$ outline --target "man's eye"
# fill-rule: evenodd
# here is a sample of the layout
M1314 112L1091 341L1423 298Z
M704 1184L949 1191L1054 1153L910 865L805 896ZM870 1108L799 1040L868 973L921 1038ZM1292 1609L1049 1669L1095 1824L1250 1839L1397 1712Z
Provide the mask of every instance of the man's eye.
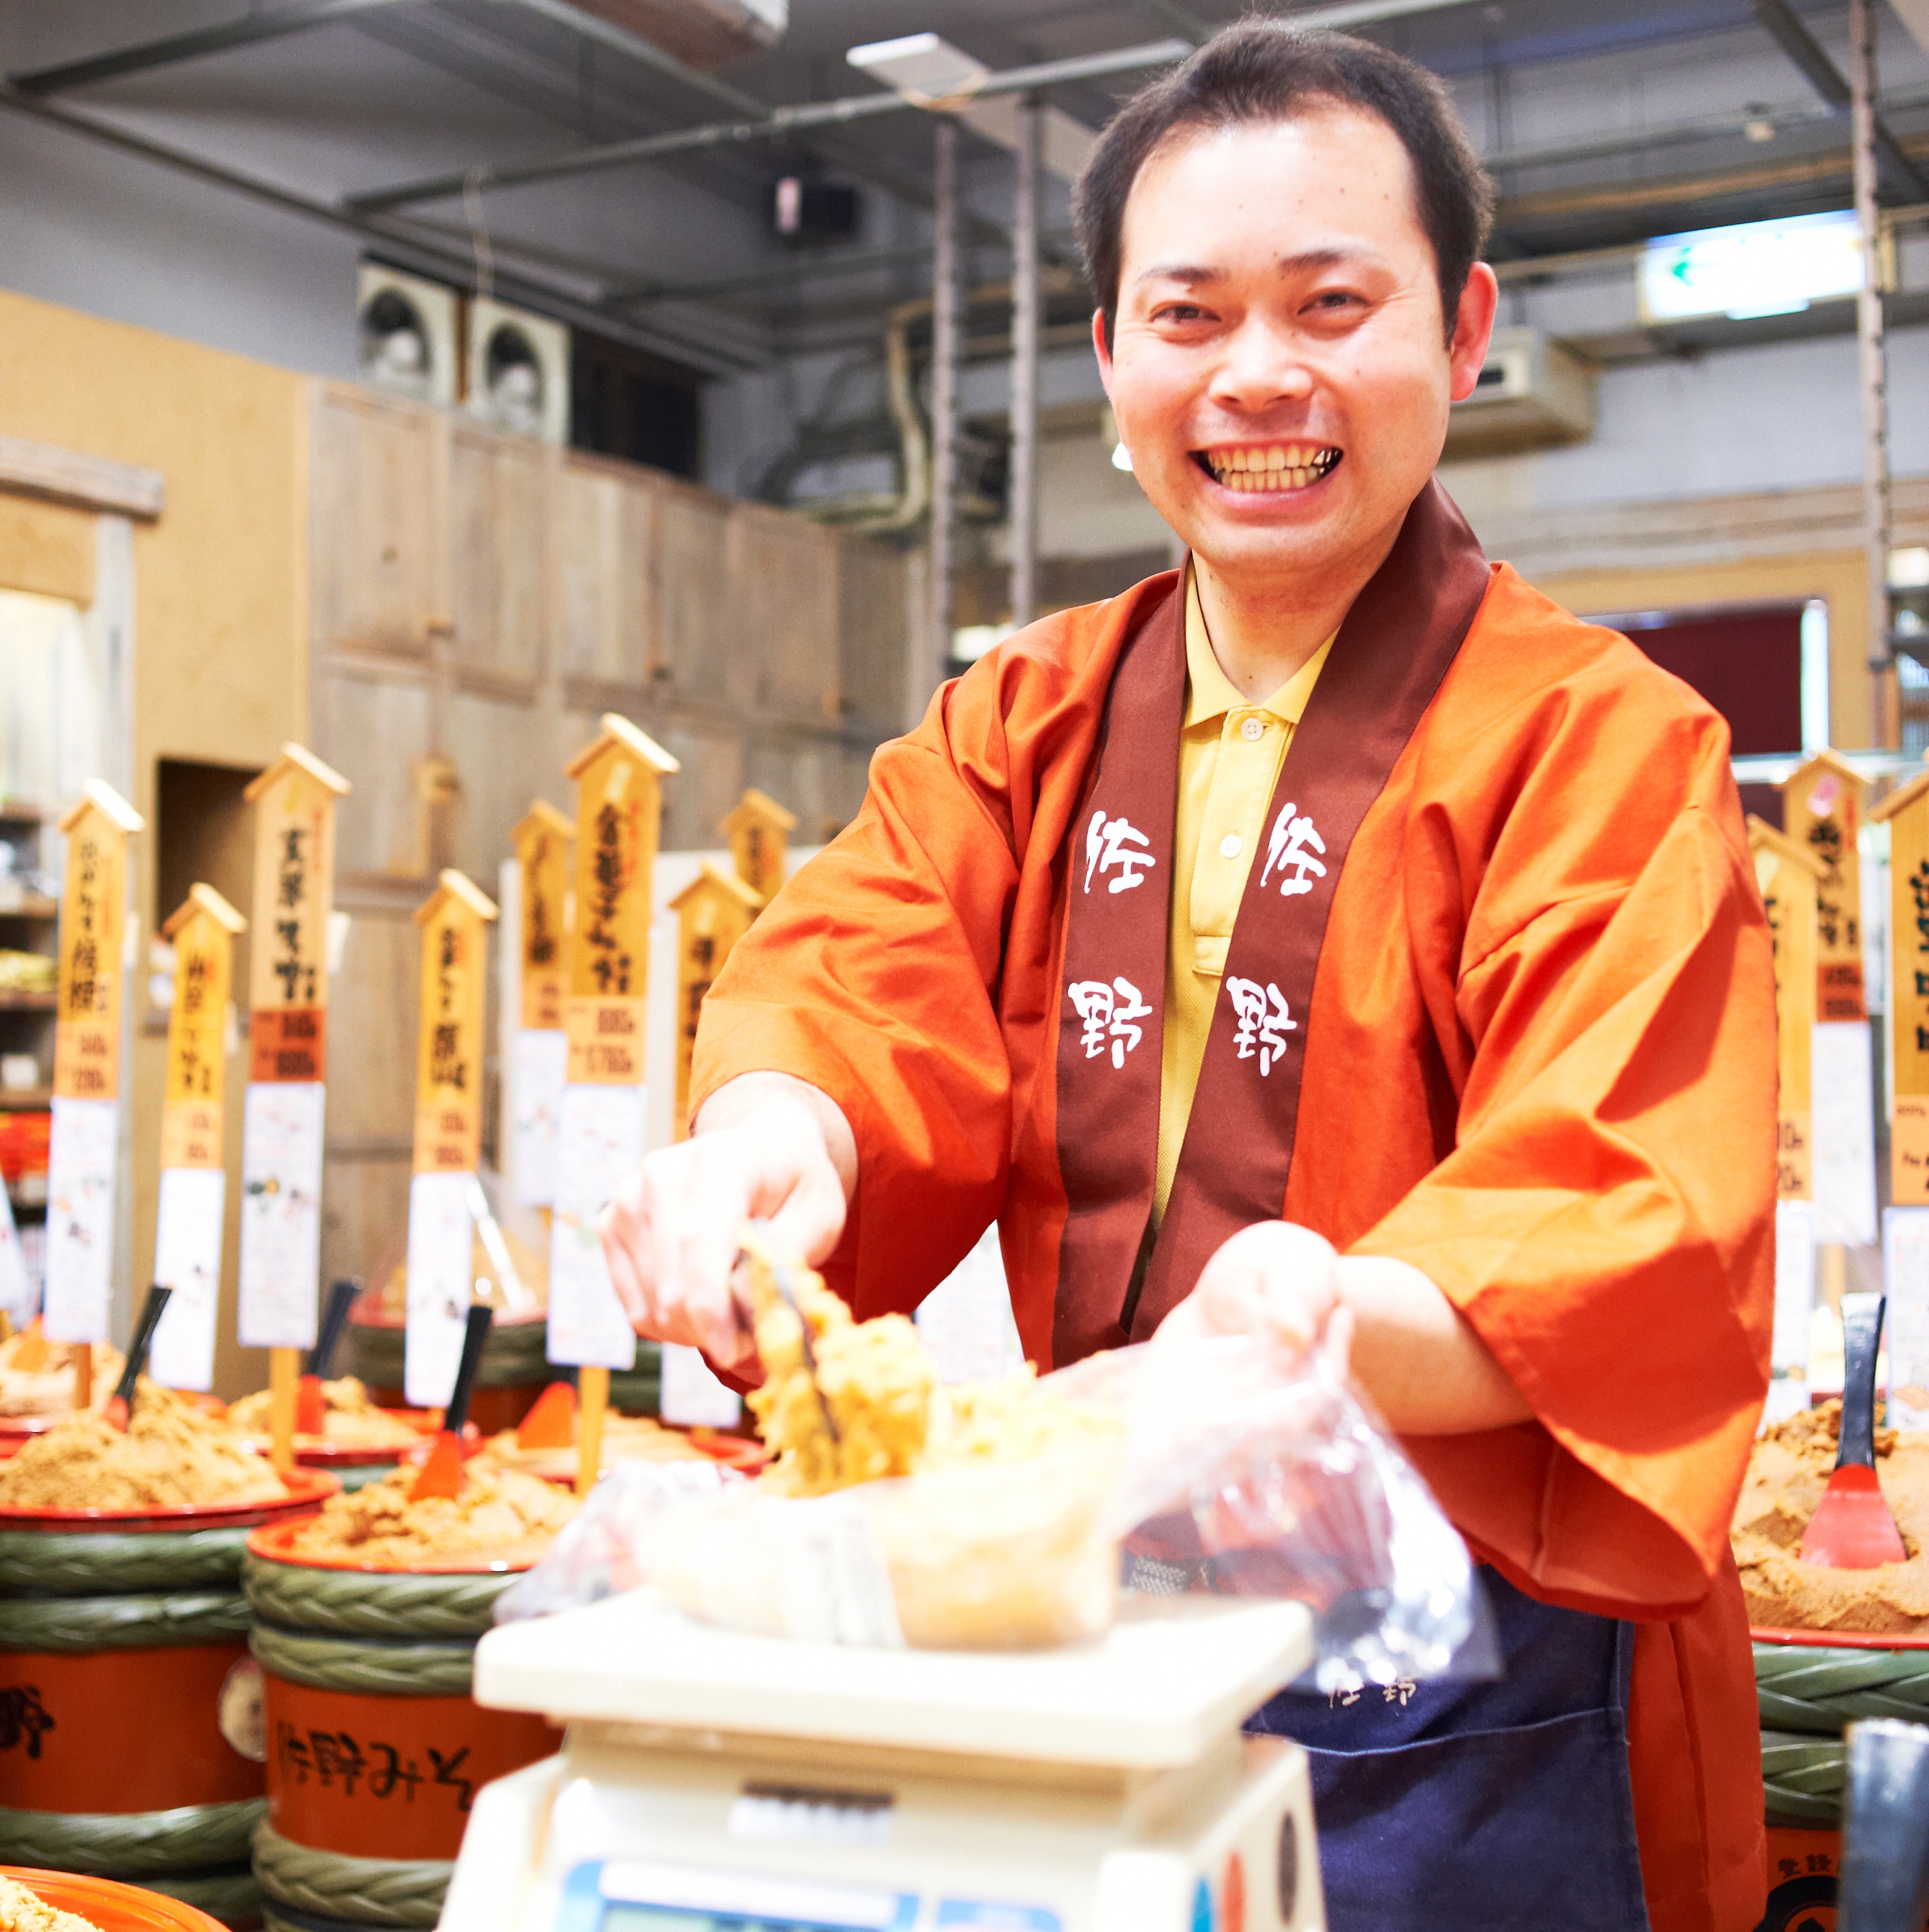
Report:
M1354 292L1345 290L1330 290L1322 292L1314 297L1308 305L1310 308L1326 312L1332 312L1363 305L1363 298Z
M1168 304L1154 310L1154 320L1160 322L1187 322L1202 319L1207 313L1197 305L1186 304Z

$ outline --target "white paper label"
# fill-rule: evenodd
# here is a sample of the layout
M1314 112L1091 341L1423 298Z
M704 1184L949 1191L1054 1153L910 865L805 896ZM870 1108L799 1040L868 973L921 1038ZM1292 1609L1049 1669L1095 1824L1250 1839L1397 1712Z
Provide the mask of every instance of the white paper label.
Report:
M802 1500L772 1499L770 1520L779 1552L779 1612L786 1634L802 1641L902 1648L904 1644L887 1568L862 1497L846 1492Z
M1023 1367L1023 1349L1014 1318L996 1226L988 1229L959 1265L918 1305L914 1318L919 1335L942 1383L996 1380Z
M117 1102L56 1097L52 1101L49 1169L45 1333L51 1340L103 1344L109 1337L118 1112Z
M1816 1240L1822 1244L1867 1245L1877 1240L1871 1036L1867 1022L1817 1023L1812 1032L1812 1186Z
M474 1177L466 1173L417 1173L411 1179L407 1244L404 1396L412 1407L445 1407L452 1392L473 1294L472 1226L470 1192Z
M611 1282L596 1226L601 1211L641 1164L646 1099L644 1087L572 1084L565 1088L560 1125L557 1188L553 1220L547 1353L552 1363L628 1370L634 1366L635 1338Z
M567 1036L560 1030L518 1029L514 1036L510 1091L512 1106L511 1161L517 1201L528 1206L550 1206L556 1202L559 1132L567 1061Z
M1906 1430L1929 1430L1929 1208L1891 1208L1884 1215L1886 1288L1888 1298L1886 1334L1889 1372L1888 1426Z
M244 1100L239 1258L239 1340L243 1347L313 1347L316 1330L325 1087L320 1082L250 1083Z
M152 1339L149 1372L156 1382L169 1388L206 1391L212 1388L223 1245L225 1174L220 1168L165 1168L160 1176L154 1280L173 1291Z
M1775 1377L1792 1375L1806 1384L1810 1316L1814 1301L1816 1271L1814 1220L1809 1202L1778 1202L1775 1214L1776 1261L1772 1363Z
M0 1310L4 1310L16 1328L26 1325L38 1310L39 1289L30 1276L7 1190L0 1184Z
M684 1426L701 1426L726 1429L734 1428L742 1418L742 1399L713 1372L699 1349L668 1342L662 1346L660 1412L664 1422Z

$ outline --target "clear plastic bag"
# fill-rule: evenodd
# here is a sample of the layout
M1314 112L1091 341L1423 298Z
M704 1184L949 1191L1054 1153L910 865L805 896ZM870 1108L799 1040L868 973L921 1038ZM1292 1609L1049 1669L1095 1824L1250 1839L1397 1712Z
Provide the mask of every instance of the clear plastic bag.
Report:
M1102 1355L1042 1380L1036 1393L1112 1424L1031 1460L986 1458L808 1498L772 1495L701 1465L618 1465L548 1557L500 1601L498 1620L543 1614L650 1581L693 1615L737 1628L818 1641L998 1648L1070 1642L1098 1634L1111 1623L1118 1586L1154 1595L1202 1592L1298 1599L1315 1616L1316 1687L1330 1691L1464 1672L1480 1606L1466 1548L1398 1448L1323 1351L1298 1352L1244 1336L1159 1342Z

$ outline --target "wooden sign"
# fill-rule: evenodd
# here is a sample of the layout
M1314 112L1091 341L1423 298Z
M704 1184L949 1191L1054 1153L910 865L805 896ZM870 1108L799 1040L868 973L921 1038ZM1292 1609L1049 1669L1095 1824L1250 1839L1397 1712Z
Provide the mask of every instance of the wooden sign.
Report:
M473 1288L472 1192L480 1162L488 928L498 916L496 905L460 872L442 872L435 892L414 915L422 934L413 1176L410 1194L404 1388L410 1406L433 1408L448 1403L459 1363Z
M602 717L602 734L565 768L578 784L574 921L569 938L566 1030L568 1036L568 1079L572 1084L634 1085L644 1078L644 1019L654 864L660 832L661 778L680 770L677 761L629 722L612 713Z
M232 946L247 922L213 886L198 883L161 928L175 948L174 1000L170 1015L161 1130L161 1156L154 1280L173 1291L153 1337L149 1373L164 1386L206 1390L212 1386L225 1208L224 1116L227 1034L232 1022Z
M1817 895L1817 1019L1822 1023L1865 1020L1867 1016L1863 974L1858 838L1867 782L1846 760L1826 748L1805 761L1782 785L1785 834L1816 858L1823 868Z
M1893 1062L1890 1198L1897 1206L1929 1206L1929 772L1924 772L1892 794L1870 813L1872 822L1888 824L1891 842L1890 1009Z
M659 836L662 778L678 770L677 761L626 721L606 713L601 735L566 768L579 784L574 908L567 942L567 1076L560 1126L556 1192L552 1232L548 1349L550 1360L578 1366L586 1431L607 1385L595 1372L631 1367L635 1340L610 1280L596 1224L602 1209L641 1161L644 1142L644 1050L649 941L653 911L653 866Z
M480 1166L487 928L498 916L496 904L460 872L450 868L441 873L436 890L413 916L422 933L413 1168L416 1172L469 1174Z
M1816 998L1816 897L1825 868L1808 851L1752 814L1748 819L1748 838L1772 935L1776 990L1778 1076L1778 1195L1780 1200L1808 1200L1812 1191L1811 1053Z
M238 1336L243 1346L302 1350L314 1346L316 1324L328 1000L327 932L332 902L336 804L350 789L346 780L303 748L290 743L244 794L257 808L249 975L250 1077L244 1112ZM292 1371L284 1363L280 1377L292 1388Z
M564 950L575 827L560 811L544 801L537 800L512 834L521 884L520 1025L533 1031L562 1030L567 983Z
M90 780L80 801L58 822L68 844L59 927L55 1068L49 1167L44 1334L51 1340L92 1346L107 1341L116 1245L122 1038L128 922L128 840L144 821L110 786ZM76 1381L77 1403L91 1395L91 1353L83 1351Z
M128 883L128 840L144 825L141 818L106 784L91 780L80 800L58 822L68 843L59 926L54 1094L59 1097L112 1101L118 1098Z
M675 1118L677 1138L686 1138L692 1056L702 1004L734 946L746 934L764 902L758 893L740 879L730 876L706 861L695 880L670 903L679 915L678 1036Z
M752 788L745 791L738 806L721 822L718 830L729 840L736 875L759 896L760 903L767 903L784 881L788 836L797 829L798 821L794 815L760 790Z

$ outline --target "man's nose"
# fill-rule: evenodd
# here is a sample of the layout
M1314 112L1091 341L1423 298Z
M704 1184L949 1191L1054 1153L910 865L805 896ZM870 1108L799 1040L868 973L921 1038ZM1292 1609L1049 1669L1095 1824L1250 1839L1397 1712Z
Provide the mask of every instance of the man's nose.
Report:
M1228 339L1210 388L1214 403L1244 412L1256 412L1281 403L1303 403L1310 398L1315 386L1314 376L1295 332L1278 327L1262 317L1249 318Z

